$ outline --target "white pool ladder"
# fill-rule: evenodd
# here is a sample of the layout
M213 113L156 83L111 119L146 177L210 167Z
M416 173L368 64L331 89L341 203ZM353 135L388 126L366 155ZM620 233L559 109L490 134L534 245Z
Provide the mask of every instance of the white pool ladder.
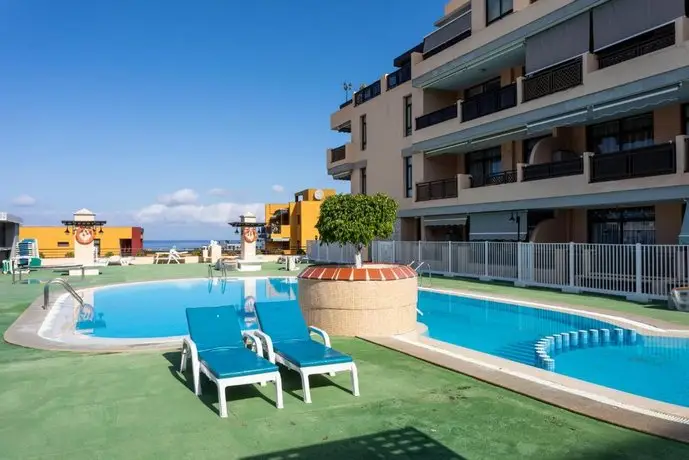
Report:
M84 306L84 302L82 297L78 294L68 282L61 278L54 278L46 283L44 289L44 300L43 309L47 309L49 303L50 291L50 285L61 285L79 304L82 308Z

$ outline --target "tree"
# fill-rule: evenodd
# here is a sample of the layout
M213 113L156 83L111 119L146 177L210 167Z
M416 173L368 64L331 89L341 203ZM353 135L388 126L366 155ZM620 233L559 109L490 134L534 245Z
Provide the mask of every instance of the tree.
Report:
M356 252L355 264L358 269L362 266L361 250L375 239L387 239L393 234L397 215L398 205L396 201L384 194L368 195L360 194L354 195L340 194L331 196L325 199L321 206L319 219L316 225L319 235L320 244L336 243L341 245L350 244L354 245Z

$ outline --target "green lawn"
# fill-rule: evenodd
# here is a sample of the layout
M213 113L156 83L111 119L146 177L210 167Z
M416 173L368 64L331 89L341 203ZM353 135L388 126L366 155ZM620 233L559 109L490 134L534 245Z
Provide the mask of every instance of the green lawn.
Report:
M296 374L285 373L285 408L279 411L273 406L274 386L228 390L229 419L218 418L216 390L212 384L204 385L205 395L199 400L189 388L188 375L177 374L179 352L150 352L88 355L27 350L0 343L0 459L54 458L59 459L224 459L253 458L330 459L386 458L549 459L689 459L689 446L601 423L431 365L360 340L335 339L335 347L354 356L359 366L362 397L356 398L350 395L348 374L339 374L331 385L326 378L314 378L313 405L303 404ZM205 265L107 268L101 276L89 279L85 284L100 284L135 280L205 276ZM4 330L41 291L41 286L11 285L7 277L0 278L0 329ZM285 274L273 265L265 274ZM505 295L507 288L492 288ZM456 287L467 288L461 281Z

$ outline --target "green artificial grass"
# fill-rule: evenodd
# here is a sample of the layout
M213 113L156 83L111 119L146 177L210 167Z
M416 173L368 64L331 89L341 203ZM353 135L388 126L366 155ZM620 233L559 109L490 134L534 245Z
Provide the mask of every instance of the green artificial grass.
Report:
M354 356L360 369L361 398L351 396L349 374L340 372L335 378L313 377L312 405L303 404L297 374L284 372L285 408L279 411L274 405L274 386L229 388L228 392L229 418L222 419L217 416L217 393L214 386L206 381L202 398L196 397L190 387L190 374L178 374L179 352L145 352L114 354L57 353L23 349L2 343L0 347L0 459L252 459L256 458L313 459L417 458L518 459L689 459L689 446L598 422L357 339L335 339L333 346ZM101 276L73 284L80 286L149 279L180 278L205 275L205 265L108 267ZM11 285L6 277L0 279L0 330L4 330L41 291L42 286ZM261 274L285 275L275 265Z

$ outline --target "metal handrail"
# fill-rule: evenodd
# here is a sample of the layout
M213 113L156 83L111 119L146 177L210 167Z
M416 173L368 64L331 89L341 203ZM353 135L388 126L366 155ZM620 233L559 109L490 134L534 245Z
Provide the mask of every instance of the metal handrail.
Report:
M44 289L44 302L43 309L47 309L49 302L49 295L50 285L54 284L58 284L62 286L80 305L82 307L84 306L84 302L82 297L78 294L68 282L61 278L54 278L46 283Z

